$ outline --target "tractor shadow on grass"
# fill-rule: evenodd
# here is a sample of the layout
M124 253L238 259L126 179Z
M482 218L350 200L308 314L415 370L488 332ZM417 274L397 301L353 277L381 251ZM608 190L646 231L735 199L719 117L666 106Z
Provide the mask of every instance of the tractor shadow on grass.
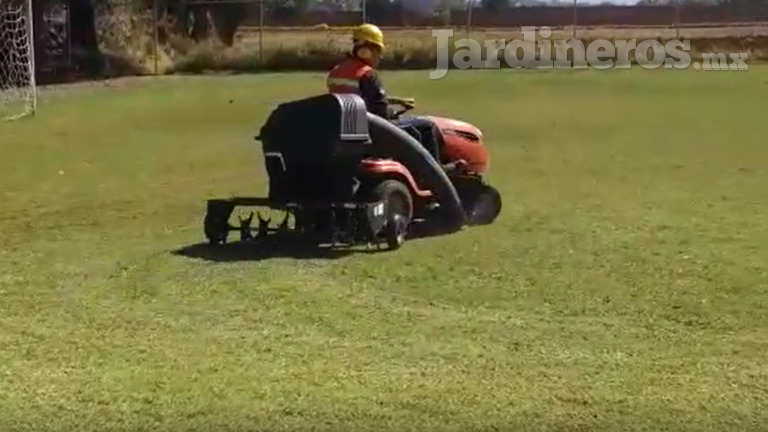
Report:
M212 245L208 243L199 243L187 246L172 252L173 255L208 261L219 262L265 261L271 259L288 258L306 260L331 260L343 258L357 251L355 250L334 248L318 246L312 246L295 242L283 242L271 239L263 239L255 242L234 242L223 245Z
M395 253L383 247L379 249L362 246L348 247L333 247L321 245L313 245L295 238L276 236L270 236L256 241L244 242L232 242L225 245L212 245L206 242L189 245L171 252L174 256L217 262L263 261L271 259L287 258L305 260L333 260L345 258L357 254L368 254ZM417 225L412 228L404 247L410 242L436 236L445 235L442 231Z

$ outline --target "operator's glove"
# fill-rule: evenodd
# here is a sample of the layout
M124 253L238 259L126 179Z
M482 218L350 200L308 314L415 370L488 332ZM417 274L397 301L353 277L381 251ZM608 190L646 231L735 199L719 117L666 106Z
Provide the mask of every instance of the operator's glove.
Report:
M415 99L413 98L408 98L401 100L401 104L402 103L404 107L411 109L415 108L416 104Z
M390 97L389 99L389 103L392 104L397 104L401 105L406 108L411 109L415 108L416 105L415 98Z

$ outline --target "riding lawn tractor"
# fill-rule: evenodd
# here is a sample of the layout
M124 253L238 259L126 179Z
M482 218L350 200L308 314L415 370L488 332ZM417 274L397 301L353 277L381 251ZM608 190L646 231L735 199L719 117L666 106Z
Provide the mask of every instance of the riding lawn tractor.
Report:
M429 226L433 232L453 233L467 226L493 223L502 208L499 191L484 182L482 175L489 169L489 159L481 131L466 122L434 116L403 116L413 105L409 100L393 99L389 102L404 107L395 121L389 121L368 112L360 96L348 94L324 94L281 104L271 113L256 139L261 142L269 189L266 197L238 197L208 200L204 225L205 234L210 244L226 244L230 231L239 231L241 241L255 241L269 235L279 234L293 236L313 245L351 246L364 244L400 248L415 226ZM235 226L229 222L235 208L241 206L263 207L285 212L282 222L272 227L270 219L258 215L257 224L253 227L253 213ZM444 167L458 161L462 163L449 171Z

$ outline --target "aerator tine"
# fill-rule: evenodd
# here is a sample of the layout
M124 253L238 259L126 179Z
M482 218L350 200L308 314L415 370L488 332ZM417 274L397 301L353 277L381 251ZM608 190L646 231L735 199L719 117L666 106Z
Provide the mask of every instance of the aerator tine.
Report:
M259 212L258 217L258 224L259 222L258 231L258 235L260 236L264 236L268 235L269 231L269 225L271 221L271 217L266 219L262 218L261 213L262 212Z
M286 212L285 216L283 220L279 225L278 229L282 232L287 231L288 229L288 222L290 214L289 212Z
M251 232L251 225L254 214L254 212L250 212L250 214L247 218L243 218L238 214L238 218L240 222L240 226L239 228L241 237L241 241L248 241L254 238Z

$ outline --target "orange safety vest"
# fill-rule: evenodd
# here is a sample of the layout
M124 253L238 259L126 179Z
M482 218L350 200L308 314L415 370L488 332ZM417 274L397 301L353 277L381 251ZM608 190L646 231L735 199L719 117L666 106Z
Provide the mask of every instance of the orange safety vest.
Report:
M327 85L329 93L351 93L360 94L359 85L360 81L365 74L372 70L371 66L360 60L355 58L348 58L337 65L330 71L327 80Z

